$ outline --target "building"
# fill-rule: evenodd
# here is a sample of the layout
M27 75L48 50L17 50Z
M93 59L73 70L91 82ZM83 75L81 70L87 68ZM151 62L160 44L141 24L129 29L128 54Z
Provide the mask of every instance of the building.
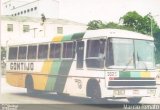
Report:
M55 0L3 0L2 3L2 12L1 10L2 15L5 15L20 16L37 17L41 17L42 13L43 14L48 18L58 18L59 14L59 1Z
M86 30L87 26L85 24L79 23L73 21L61 19L49 18L48 17L44 23L43 24L41 18L30 17L18 16L1 16L1 36L1 40L2 46L5 46L9 40L15 39L21 37L27 38L28 37L35 37L33 38L42 37L53 37L58 34L70 34L78 32L82 32Z
M36 38L39 37L52 37L56 35L57 34L68 34L85 31L87 27L85 24L80 23L68 20L63 19L59 19L59 1L55 0L2 0L1 13L1 39L2 45L5 46L8 41L12 39L16 39L20 37L25 37L23 38L32 37ZM46 20L44 18L44 24L42 21L42 14Z

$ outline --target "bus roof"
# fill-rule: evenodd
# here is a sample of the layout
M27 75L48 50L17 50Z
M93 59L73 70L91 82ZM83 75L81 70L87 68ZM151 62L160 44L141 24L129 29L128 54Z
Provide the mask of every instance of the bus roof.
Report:
M76 33L69 35L57 35L53 37L41 37L37 38L25 37L17 37L16 39L12 40L9 41L8 44L9 45L11 46L16 45L35 44L37 43L58 42L71 41L81 39L90 39L96 37L106 37L110 38L108 37L124 38L138 39L149 40L153 40L153 37L146 35L130 31L117 29L101 29L97 30L87 30L86 32Z
M104 37L114 37L125 38L140 39L149 40L153 40L153 37L146 35L131 31L124 30L118 29L101 29L97 30L90 30L86 32L84 37L83 38L99 37L101 36Z

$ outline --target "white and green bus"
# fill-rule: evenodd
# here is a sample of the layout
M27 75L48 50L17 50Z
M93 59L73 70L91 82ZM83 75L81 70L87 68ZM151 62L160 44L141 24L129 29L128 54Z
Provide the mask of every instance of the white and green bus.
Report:
M68 94L74 96L84 97L99 98L127 98L131 102L139 102L142 97L148 97L156 95L156 82L155 78L157 73L155 69L155 57L154 52L155 50L154 41L152 37L137 33L124 30L114 29L101 29L99 30L89 30L85 32L72 34L73 35L55 36L51 39L44 39L40 38L18 40L13 42L8 43L8 49L6 78L8 83L13 86L27 88L27 92L45 91Z

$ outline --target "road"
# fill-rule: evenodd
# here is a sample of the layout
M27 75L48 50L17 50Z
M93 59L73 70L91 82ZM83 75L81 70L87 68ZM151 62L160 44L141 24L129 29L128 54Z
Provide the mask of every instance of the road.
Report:
M7 84L4 77L1 80L1 89L0 100L0 104L10 104L17 105L18 103L19 109L17 110L32 110L31 108L33 108L33 110L38 109L39 110L49 110L54 108L54 110L80 110L78 109L88 110L90 109L95 110L99 109L101 110L106 109L104 110L114 109L118 109L118 110L123 108L124 104L128 104L128 101L125 99L117 99L115 100L111 99L95 100L87 98L75 97L64 95L58 95L51 93L45 93L41 94L31 95L26 94L26 89L22 88L13 87ZM154 97L152 98L143 98L140 104L160 104L160 97ZM7 105L2 105L5 106ZM0 109L1 110L1 107Z

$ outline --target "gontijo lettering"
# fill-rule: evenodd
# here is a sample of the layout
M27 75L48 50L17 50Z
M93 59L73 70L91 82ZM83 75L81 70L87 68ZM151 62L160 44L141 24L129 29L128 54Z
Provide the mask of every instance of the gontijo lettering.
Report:
M34 63L30 62L29 63L27 62L11 62L10 65L10 70L32 70L33 72L34 68Z

